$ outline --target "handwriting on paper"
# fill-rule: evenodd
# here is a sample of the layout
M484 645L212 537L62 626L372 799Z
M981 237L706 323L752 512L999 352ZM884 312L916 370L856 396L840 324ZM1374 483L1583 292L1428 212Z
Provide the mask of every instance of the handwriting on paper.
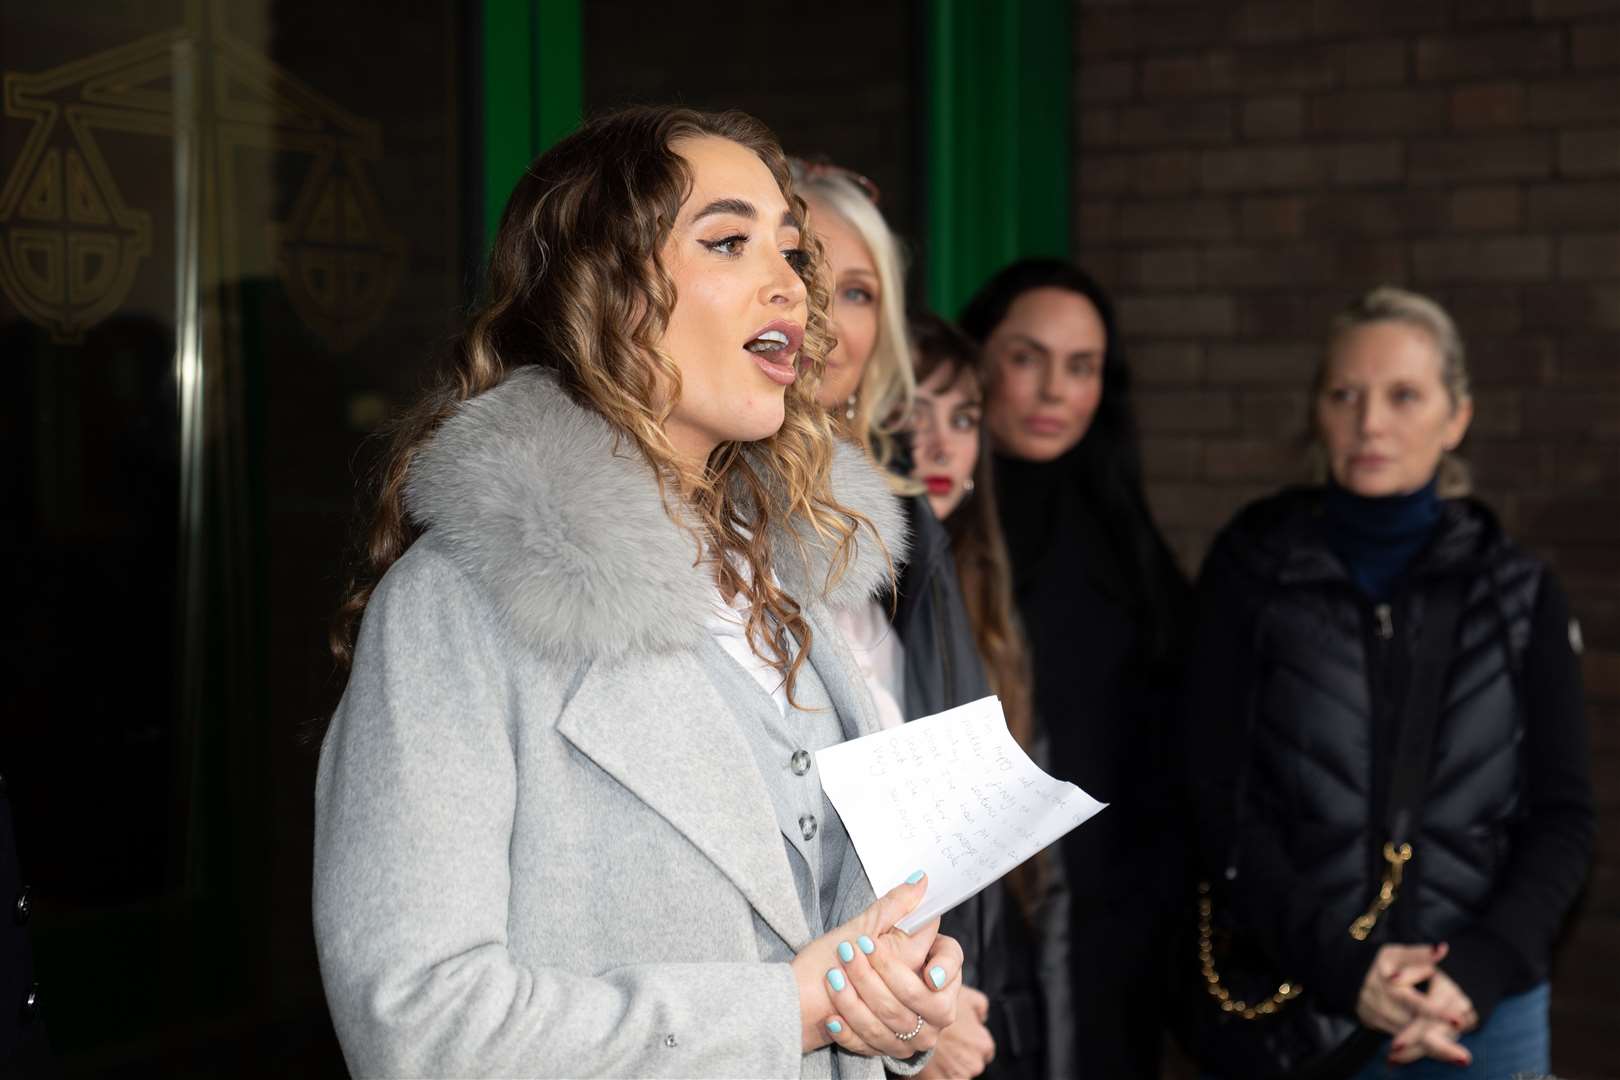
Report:
M929 888L921 905L897 925L907 933L956 906L1099 812L1105 806L1073 784L1049 777L1030 760L1009 733L998 699L988 698L819 751L816 756L823 787L842 819L876 893L880 895L920 868L929 872Z

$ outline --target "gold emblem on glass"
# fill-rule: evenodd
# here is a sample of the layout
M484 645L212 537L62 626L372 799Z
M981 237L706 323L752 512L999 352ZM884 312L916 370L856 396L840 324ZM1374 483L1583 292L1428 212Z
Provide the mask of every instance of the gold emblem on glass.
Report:
M151 214L126 204L97 137L101 131L172 138L181 124L208 128L200 142L214 153L206 166L217 179L221 277L236 281L243 271L238 233L239 194L237 160L240 150L270 150L300 185L287 219L265 225L273 266L301 320L334 351L347 351L376 325L396 291L404 266L404 243L385 218L367 168L383 156L380 127L340 107L228 33L220 0L190 4L189 24L35 74L8 72L4 79L4 113L33 125L0 190L0 289L18 309L62 342L71 342L123 304L152 245ZM209 54L208 79L183 80L179 69L202 52ZM189 86L196 100L176 99L181 85Z

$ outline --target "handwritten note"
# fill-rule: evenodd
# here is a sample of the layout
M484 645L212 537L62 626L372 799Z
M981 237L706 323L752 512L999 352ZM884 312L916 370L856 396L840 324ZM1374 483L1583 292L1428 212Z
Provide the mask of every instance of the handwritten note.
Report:
M929 888L921 905L898 924L908 933L964 901L1105 808L1076 785L1049 777L1030 760L1009 733L998 699L987 697L960 707L821 750L815 755L823 787L839 814L876 893L880 896L919 868L929 872Z

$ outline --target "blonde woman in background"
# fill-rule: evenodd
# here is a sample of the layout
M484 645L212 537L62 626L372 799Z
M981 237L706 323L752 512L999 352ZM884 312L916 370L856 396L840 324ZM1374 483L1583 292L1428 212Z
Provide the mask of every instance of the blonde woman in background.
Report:
M1593 806L1576 628L1562 587L1547 564L1512 542L1486 504L1468 496L1467 474L1457 453L1475 411L1462 340L1446 311L1427 297L1385 286L1356 299L1333 323L1312 393L1313 425L1326 483L1284 492L1245 508L1217 539L1201 573L1195 643L1188 679L1187 750L1203 874L1210 883L1200 920L1202 980L1201 1064L1228 1080L1303 1074L1380 1078L1459 1077L1499 1080L1549 1071L1548 981L1553 939L1583 880L1593 847ZM1257 1007L1252 1017L1221 1010L1220 991Z
M948 536L909 474L911 468L907 427L916 384L905 316L904 263L900 244L879 211L877 186L863 176L838 166L794 161L795 180L808 205L810 226L826 252L832 295L830 313L837 344L830 354L818 400L844 432L890 471L892 489L903 494L912 550L900 567L895 595L840 612L839 623L871 688L885 725L891 726L976 700L991 693L963 601ZM978 1075L995 1052L985 1021L991 1004L977 991L982 895L945 916L945 932L962 943L965 955L963 1003L957 1027L942 1033L939 1056L955 1077Z

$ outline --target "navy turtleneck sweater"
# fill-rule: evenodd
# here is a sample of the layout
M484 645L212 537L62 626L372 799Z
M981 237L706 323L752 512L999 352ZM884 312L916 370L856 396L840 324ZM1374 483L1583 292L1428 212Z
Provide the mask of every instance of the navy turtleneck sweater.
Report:
M1329 545L1344 563L1356 585L1373 600L1387 600L1394 584L1433 536L1443 511L1437 492L1437 480L1433 479L1421 489L1408 494L1371 498L1355 494L1329 482L1324 501L1324 525Z

